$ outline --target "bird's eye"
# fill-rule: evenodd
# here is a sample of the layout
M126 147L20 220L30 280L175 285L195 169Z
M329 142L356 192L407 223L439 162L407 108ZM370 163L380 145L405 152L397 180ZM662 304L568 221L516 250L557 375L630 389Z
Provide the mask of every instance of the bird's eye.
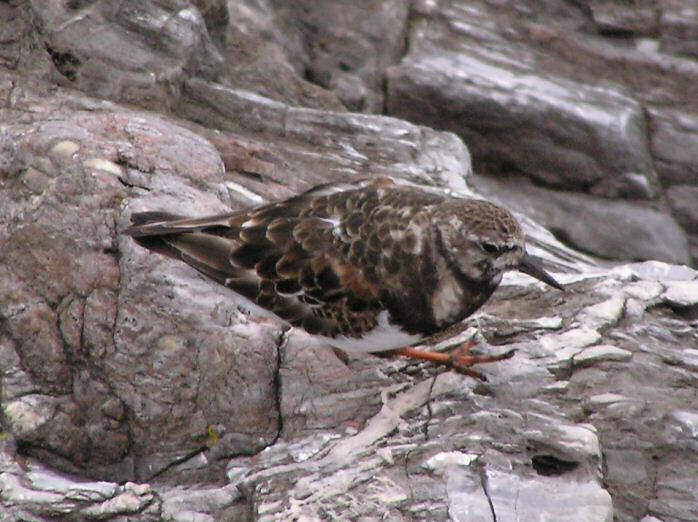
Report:
M492 254L501 252L501 250L499 246L492 243L484 242L481 244L484 251L488 253L492 253Z

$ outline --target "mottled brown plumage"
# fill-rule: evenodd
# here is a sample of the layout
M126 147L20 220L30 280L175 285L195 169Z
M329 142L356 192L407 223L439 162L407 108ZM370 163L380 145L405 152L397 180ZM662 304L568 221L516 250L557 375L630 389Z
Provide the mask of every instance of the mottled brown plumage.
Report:
M440 331L471 314L485 302L499 284L503 271L516 267L554 286L560 286L525 254L523 234L517 220L507 211L487 201L452 198L381 178L349 184L331 184L320 186L294 197L251 209L217 216L191 219L155 212L133 215L134 226L126 231L142 246L181 260L282 319L341 348L371 352L397 349Z

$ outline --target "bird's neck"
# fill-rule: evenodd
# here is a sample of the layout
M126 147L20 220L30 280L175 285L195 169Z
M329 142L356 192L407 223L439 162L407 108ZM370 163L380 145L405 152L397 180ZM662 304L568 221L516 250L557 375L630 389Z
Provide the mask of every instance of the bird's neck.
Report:
M484 304L497 287L501 280L501 275L493 279L483 281L479 281L467 278L461 273L453 269L442 256L437 256L435 266L438 276L435 280L435 285L431 293L431 306L434 319L439 328L443 328L460 321L474 312Z

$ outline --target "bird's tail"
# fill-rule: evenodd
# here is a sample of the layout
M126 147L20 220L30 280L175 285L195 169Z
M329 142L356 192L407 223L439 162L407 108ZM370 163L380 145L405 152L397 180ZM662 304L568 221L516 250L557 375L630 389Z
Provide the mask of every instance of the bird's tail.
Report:
M165 212L150 211L133 214L131 218L133 225L124 231L143 247L154 252L183 261L222 284L229 278L236 276L236 270L230 263L230 253L236 245L234 241L211 232L222 227L228 227L233 214L228 214L203 218L191 219Z

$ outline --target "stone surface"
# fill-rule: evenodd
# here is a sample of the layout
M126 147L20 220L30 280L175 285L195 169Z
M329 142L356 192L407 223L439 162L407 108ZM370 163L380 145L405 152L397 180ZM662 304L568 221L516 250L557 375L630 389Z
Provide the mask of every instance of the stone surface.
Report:
M660 177L666 185L698 185L698 151L698 116L681 110L657 109L649 110L650 120L653 131L652 135L651 148Z
M657 32L657 17L655 1L649 0L641 0L632 5L616 2L609 2L601 0L588 0L588 4L592 18L599 32L611 35L628 34L644 36L651 36Z
M383 107L383 77L386 67L398 62L403 52L407 32L410 2L406 0L388 0L379 2L363 1L347 3L341 0L328 0L320 3L310 0L290 4L282 0L275 0L271 2L275 7L278 23L284 26L287 34L295 35L300 47L297 68L303 68L305 77L335 94L347 109L357 112L381 112Z
M640 104L620 91L574 83L566 79L553 77L543 78L533 72L530 63L534 58L526 55L518 68L512 68L512 58L504 53L498 55L478 46L449 38L449 28L440 23L441 13L435 9L431 18L413 24L410 52L400 64L388 70L388 95L387 106L389 113L423 124L456 132L465 139L483 169L500 170L509 164L532 177L555 187L576 187L606 196L630 196L653 197L655 181L647 146L645 124ZM502 45L501 36L491 34L492 46Z
M97 96L129 102L155 109L167 109L173 102L185 76L200 75L210 78L217 76L224 63L221 55L209 36L204 18L196 7L185 1L176 1L167 5L154 2L127 5L101 1L85 3L58 3L41 0L30 1L32 13L44 30L45 46L60 77L54 79Z
M223 164L214 148L205 140L174 124L145 113L67 108L69 97L42 97L25 84L21 102L6 110L6 116L29 108L52 107L51 116L4 127L4 136L13 143L14 172L7 172L3 180L1 217L4 247L0 255L4 272L2 305L3 331L14 344L19 359L5 371L28 376L18 383L5 383L5 394L20 394L29 378L36 389L59 394L52 424L40 423L41 411L30 404L10 402L7 409L19 423L16 433L29 453L39 453L46 462L90 471L93 475L124 479L146 478L159 473L165 466L207 445L207 426L222 424L227 432L236 432L271 442L278 434L274 384L279 326L251 325L233 301L218 293L207 281L171 270L115 234L127 221L126 210L166 205L174 199L186 213L223 211L228 207L213 194L225 195ZM42 192L36 195L22 180L30 165L47 172L49 181ZM208 307L206 328L198 328L197 308L205 303ZM250 373L235 373L235 366L250 367ZM196 155L178 158L184 150L196 150ZM209 197L193 186L208 187ZM171 306L175 298L185 305Z
M695 125L697 67L690 45L696 18L674 1L651 4L657 16L648 16L646 2L421 1L365 4L234 1L190 2L0 2L0 63L0 408L0 510L3 520L277 520L281 519L446 520L696 520L698 339L694 269L658 261L605 265L560 243L538 223L549 203L586 212L584 220L567 218L566 228L591 231L588 242L612 229L602 246L627 258L687 262L686 243L668 208L693 242L688 195L696 184ZM469 194L472 180L469 150L457 136L397 119L347 111L382 111L386 86L389 109L469 137L478 173L526 175L565 190L557 193L529 185L502 186L491 193L519 212L530 247L569 289L563 295L521 274L510 274L483 311L434 341L441 351L477 333L482 353L518 350L514 359L485 367L486 384L416 362L338 354L275 322L241 312L234 298L181 264L146 253L120 234L133 211L167 209L193 215L252 205L301 191L316 183L390 174L457 194ZM423 62L448 78L447 64L479 64L460 86L433 74L434 95L398 105L390 92L412 93L407 71ZM478 106L465 103L467 80L489 81ZM473 110L471 123L488 134L467 136L467 124L448 114L465 105ZM516 80L523 96L505 88Z
M670 284L663 295L661 296L664 301L670 305L680 308L686 308L698 305L698 281L691 281L689 282L679 282Z
M225 43L221 51L224 57L225 68L221 70L221 80L228 86L251 91L275 100L295 105L341 110L343 106L336 94L306 80L307 68L310 61L306 44L312 44L313 33L301 32L301 28L281 27L291 25L284 17L278 16L276 8L270 2L237 1L223 3L230 19L221 27Z
M695 204L698 199L698 185L673 185L667 191L667 198L677 221L683 226L686 231L694 237L698 236L698 206Z
M670 53L694 58L698 57L698 8L690 3L678 2L666 2L662 7L659 18L660 42L663 50Z

